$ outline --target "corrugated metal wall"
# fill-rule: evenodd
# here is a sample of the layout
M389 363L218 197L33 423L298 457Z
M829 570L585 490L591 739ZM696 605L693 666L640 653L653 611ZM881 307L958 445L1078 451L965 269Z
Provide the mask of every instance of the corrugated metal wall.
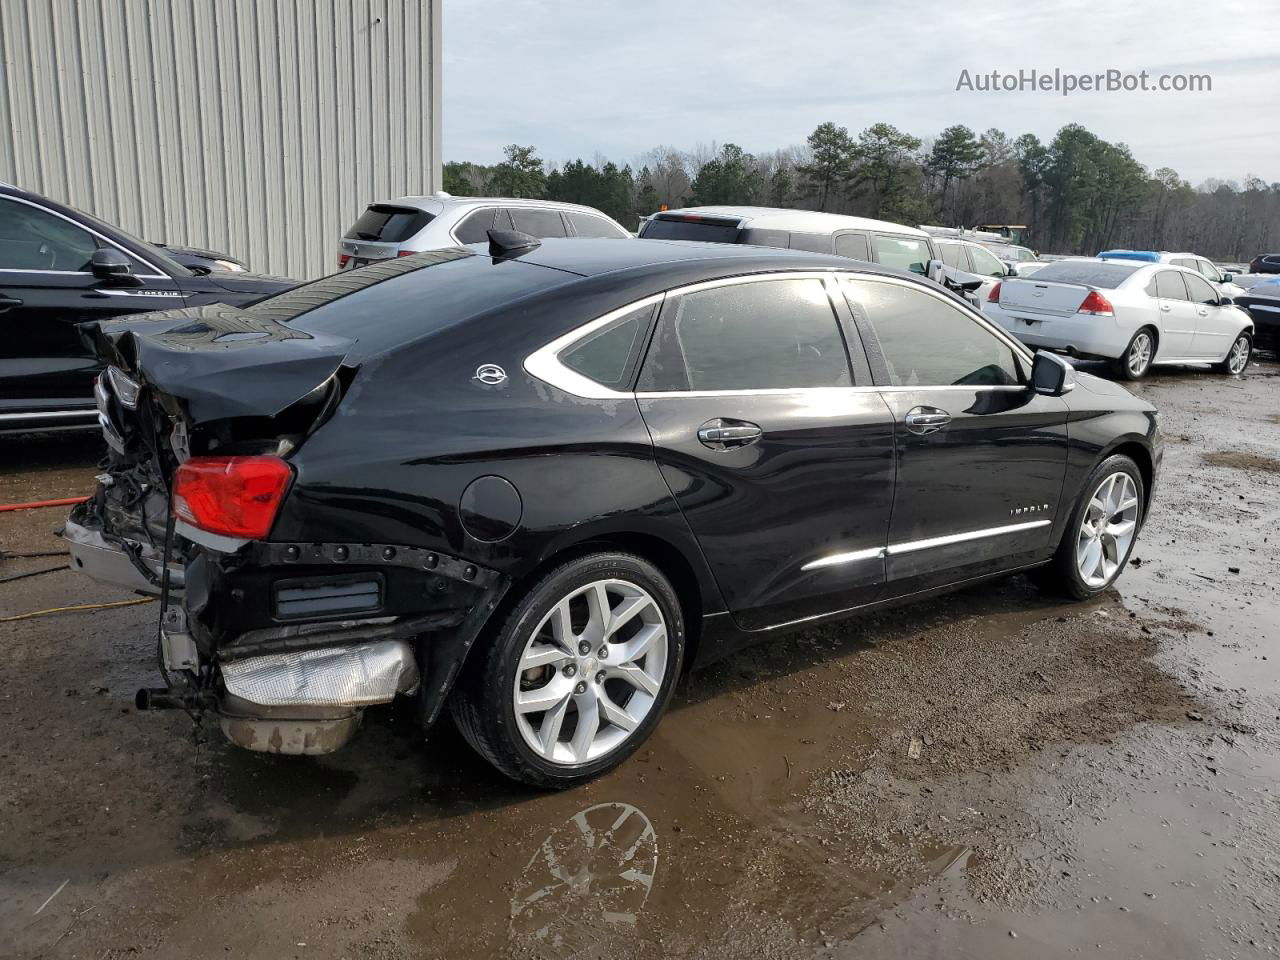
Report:
M307 279L333 271L339 237L369 201L440 189L440 0L0 0L0 179L70 204L150 240L210 247L244 259L255 269Z

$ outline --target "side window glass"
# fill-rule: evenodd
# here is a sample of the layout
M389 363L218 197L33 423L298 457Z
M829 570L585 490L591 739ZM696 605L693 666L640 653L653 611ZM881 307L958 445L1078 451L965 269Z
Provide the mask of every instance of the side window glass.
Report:
M777 389L852 386L845 342L821 280L798 278L748 282L704 289L679 296L665 308L639 379L639 391L697 391Z
M1182 280L1186 283L1190 299L1194 302L1207 305L1216 305L1218 301L1218 295L1216 291L1208 282L1197 275L1187 274L1182 276Z
M930 258L930 250L926 241L918 238L875 234L876 263L924 275L927 265Z
M465 244L486 242L488 238L487 233L494 225L495 209L489 208L476 211L466 216L453 231L459 243Z
M831 236L826 234L791 232L789 243L790 248L828 254L833 251L833 242Z
M1161 298L1172 300L1187 300L1188 296L1180 274L1175 271L1160 271L1156 276L1156 295Z
M982 248L975 245L967 248L973 265L973 272L980 275L995 277L1003 277L1007 272L1004 266L993 254Z
M859 234L847 233L835 237L835 253L838 255L864 261L870 261L869 243L866 236Z
M945 265L952 268L967 271L969 267L965 258L963 249L960 244L950 243L939 243L938 248L942 259Z
M625 236L625 232L602 218L578 212L570 211L566 215L573 227L576 236L583 237L608 238L615 238Z
M1215 265L1206 260L1197 260L1196 265L1203 276L1208 280L1215 283L1222 282L1222 275Z
M517 230L538 238L547 238L566 237L566 231L559 210L528 207L516 207L508 209Z
M87 270L92 256L98 245L96 238L90 233L70 222L45 210L12 200L2 200L0 204L0 269L78 272Z
M1018 385L1021 381L1019 367L1011 347L959 308L926 291L900 284L850 278L841 281L846 293L871 326L887 366L892 386L933 386L964 385L983 386Z
M638 345L648 326L656 306L652 304L628 313L578 341L559 353L558 358L564 365L602 385L616 389L622 387L629 377Z

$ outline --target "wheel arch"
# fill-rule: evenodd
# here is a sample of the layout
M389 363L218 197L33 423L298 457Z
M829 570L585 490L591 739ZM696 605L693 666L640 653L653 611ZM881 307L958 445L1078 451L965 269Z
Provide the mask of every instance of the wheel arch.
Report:
M1143 504L1142 519L1145 523L1154 488L1155 472L1155 459L1149 446L1143 439L1136 436L1121 437L1101 452L1086 475L1090 475L1097 466L1109 457L1118 454L1127 456L1135 462L1141 475L1143 483Z

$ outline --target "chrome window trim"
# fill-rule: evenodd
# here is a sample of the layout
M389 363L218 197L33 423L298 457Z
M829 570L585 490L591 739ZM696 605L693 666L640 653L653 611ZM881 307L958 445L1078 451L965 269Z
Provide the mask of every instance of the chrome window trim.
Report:
M96 230L41 204L19 197L6 196L0 197L0 201L10 201L24 204L61 219L111 245L127 256L138 261L157 273L149 274L134 274L140 279L173 279L159 271L158 267L141 256L132 252L115 241ZM4 272L38 273L74 275L92 275L92 271L26 271L15 268L2 268Z
M808 562L800 568L805 571L855 562L905 554L982 539L990 538L1050 526L1052 521L1048 519L1040 520L983 529L913 541L907 541L878 548L871 548L827 555Z
M81 409L38 412L8 413L0 413L0 422L21 421L52 418L57 419L80 417L91 419L96 415L97 411L96 407L90 406Z

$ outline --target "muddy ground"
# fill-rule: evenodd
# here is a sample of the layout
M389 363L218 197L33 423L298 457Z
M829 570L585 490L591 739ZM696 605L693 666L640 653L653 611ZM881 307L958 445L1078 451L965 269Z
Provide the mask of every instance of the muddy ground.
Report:
M1047 600L1022 577L776 641L688 678L654 738L620 770L581 789L548 795L515 788L475 757L446 723L424 745L391 709L372 715L351 747L327 759L275 757L236 751L180 714L136 714L133 690L154 683L155 605L143 604L0 623L0 957L681 957L740 958L1267 957L1280 949L1280 364L1257 362L1241 380L1188 370L1162 373L1137 388L1160 408L1169 445L1153 514L1117 591L1085 605ZM85 493L91 486L96 445L83 437L0 442L0 504ZM64 571L0 583L0 617L66 605L130 599ZM56 551L57 510L0 514L0 546L11 554ZM64 562L55 556L0 559L0 579Z

